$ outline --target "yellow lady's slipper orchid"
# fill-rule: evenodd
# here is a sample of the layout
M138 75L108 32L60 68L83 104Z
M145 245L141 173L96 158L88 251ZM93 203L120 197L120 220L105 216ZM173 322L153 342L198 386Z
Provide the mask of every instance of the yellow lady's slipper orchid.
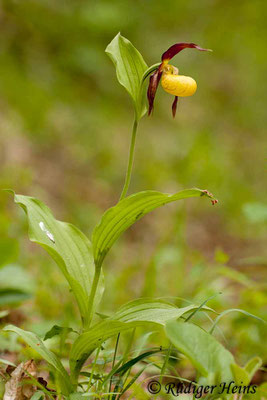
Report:
M174 57L178 53L185 48L195 48L201 51L210 51L210 50L202 48L195 44L191 43L177 43L169 48L162 56L162 62L160 65L151 76L147 94L149 105L149 110L148 114L150 115L153 109L155 95L160 81L163 88L166 92L175 96L175 98L172 107L173 118L175 116L177 107L178 98L191 96L195 93L197 89L197 85L196 81L192 78L184 75L179 75L179 72L177 68L169 64L170 59Z

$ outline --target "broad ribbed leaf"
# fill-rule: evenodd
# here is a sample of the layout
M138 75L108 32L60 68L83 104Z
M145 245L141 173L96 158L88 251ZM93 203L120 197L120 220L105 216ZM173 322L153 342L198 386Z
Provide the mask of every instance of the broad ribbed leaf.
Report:
M92 240L94 251L94 257L97 268L101 266L106 255L113 244L121 234L138 220L151 211L168 203L187 198L194 197L205 196L213 199L213 196L206 191L198 189L190 189L181 191L173 195L154 191L145 191L134 194L122 200L116 205L105 212L100 222L96 227L93 233Z
M163 325L169 320L176 319L180 317L188 312L198 308L199 307L193 304L185 307L179 308L173 304L166 301L155 299L145 298L141 298L129 302L124 305L116 312L112 318L127 323L137 321L151 322ZM211 310L209 307L203 307L207 310Z
M117 79L122 86L124 86L132 98L135 106L137 120L139 119L146 113L145 93L142 87L142 79L144 73L148 68L142 56L129 40L120 35L120 33L116 35L116 36L107 47L105 51L110 57L116 68Z
M227 350L211 335L196 325L186 322L183 323L179 321L171 321L166 324L166 334L170 340L180 352L188 357L199 372L202 377L206 378L208 384L219 384L222 382L228 382L234 379L231 369L231 364L234 364L234 358L231 353Z
M82 366L91 353L105 341L111 337L116 335L121 332L124 332L139 325L139 327L143 323L126 323L109 319L105 319L107 320L102 321L94 326L88 331L79 336L74 343L71 350L70 357L70 364L72 379L76 382L80 370Z
M62 389L65 389L65 394L72 392L72 387L69 376L58 357L48 349L46 347L43 342L38 336L31 332L23 330L13 325L9 325L4 328L5 331L9 331L14 332L21 336L24 341L32 348L45 360L51 365L52 365L61 377L60 381L64 384Z
M15 202L19 204L25 211L27 215L29 223L29 236L30 240L42 246L52 257L61 269L69 284L77 300L83 321L88 317L88 312L89 296L94 275L95 268L92 251L92 245L86 236L78 229L74 226L70 224L56 220L53 216L49 208L42 202L32 197L19 195L15 195ZM103 287L100 283L96 301L99 301Z
M123 332L135 327L145 325L152 323L163 327L168 320L176 319L188 312L198 307L195 305L179 308L172 304L161 300L153 299L139 299L128 303L122 307L120 309L113 317L104 320L95 325L89 330L77 338L73 345L70 356L70 366L73 375L76 379L80 369L87 358L101 343L113 336L121 332ZM211 310L207 306L206 310Z

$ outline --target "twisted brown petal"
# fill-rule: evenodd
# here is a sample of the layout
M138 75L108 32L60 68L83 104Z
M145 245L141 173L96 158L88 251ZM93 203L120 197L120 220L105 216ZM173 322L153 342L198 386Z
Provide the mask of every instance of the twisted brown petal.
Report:
M162 75L162 72L160 66L150 77L149 84L147 92L147 96L149 105L148 115L150 115L153 109L155 95Z
M209 49L205 49L193 43L179 43L172 45L167 51L163 53L162 57L162 61L168 61L181 51L186 48L193 48L197 49L201 51L212 51Z
M175 117L177 109L178 99L178 98L176 95L172 105L172 113L174 119Z

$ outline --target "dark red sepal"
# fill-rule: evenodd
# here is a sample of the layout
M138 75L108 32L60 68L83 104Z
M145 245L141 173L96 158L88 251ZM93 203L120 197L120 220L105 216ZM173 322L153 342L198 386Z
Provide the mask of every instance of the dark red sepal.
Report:
M177 43L173 45L167 50L167 51L163 53L162 57L162 61L167 61L171 60L174 56L184 49L187 48L193 48L197 49L201 51L212 51L209 49L205 49L193 43Z
M177 109L178 99L178 98L176 95L172 105L172 113L174 119L175 117Z
M147 91L147 95L149 106L148 115L150 115L153 109L155 95L162 75L162 72L160 66L154 73L150 76L148 89Z

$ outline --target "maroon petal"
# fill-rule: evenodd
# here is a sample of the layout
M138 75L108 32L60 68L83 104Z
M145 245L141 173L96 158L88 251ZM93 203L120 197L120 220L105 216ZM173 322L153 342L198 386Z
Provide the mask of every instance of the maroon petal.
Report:
M150 77L149 84L147 92L147 96L149 105L148 115L150 115L153 109L155 95L162 75L162 70L161 72L160 66Z
M162 61L168 61L181 51L186 48L193 48L197 49L201 51L212 51L209 49L205 49L193 43L179 43L172 45L167 51L163 53L162 57Z
M172 113L174 119L175 117L177 109L178 99L178 98L176 95L172 105Z

